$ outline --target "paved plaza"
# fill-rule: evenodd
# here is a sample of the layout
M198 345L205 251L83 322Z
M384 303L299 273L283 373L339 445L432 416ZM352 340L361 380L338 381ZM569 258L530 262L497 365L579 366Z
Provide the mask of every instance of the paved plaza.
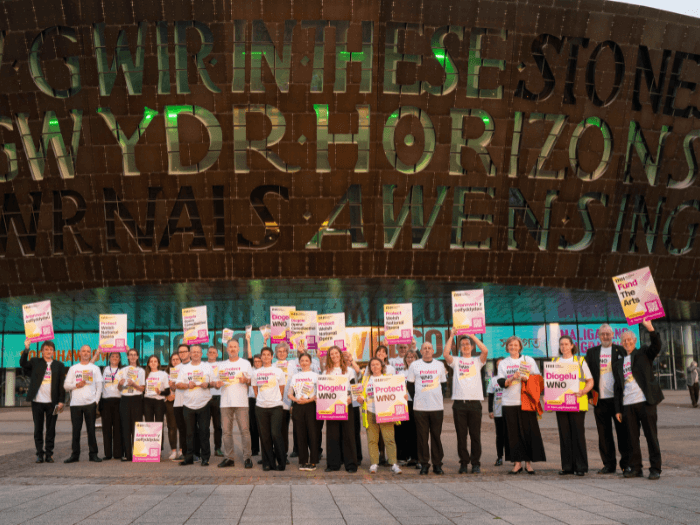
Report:
M698 451L700 409L692 409L685 392L666 392L667 399L659 408L659 432L664 465L661 481L653 482L646 479L625 480L620 476L601 476L594 473L602 466L597 451L597 436L592 414L586 417L590 472L585 478L559 477L559 448L555 417L546 413L541 424L548 462L535 464L536 476L506 476L509 466L495 467L495 436L492 423L484 413L482 475L459 475L451 406L447 401L443 438L446 476L421 476L410 467L397 477L382 467L377 475L368 474L366 440L364 446L365 459L358 473L324 473L325 459L314 473L298 472L296 459L285 471L264 473L257 464L253 470L243 470L241 457L233 469L217 469L218 458L212 458L212 465L181 467L170 460L155 464L135 464L110 461L97 464L88 462L85 442L80 463L65 466L62 461L70 455L70 418L66 412L59 419L55 464L34 464L31 415L28 409L6 409L0 412L0 525L57 523L61 524L124 525L128 524L189 525L215 525L236 523L325 525L348 524L464 524L503 523L544 525L549 523L588 524L622 523L627 524L677 523L696 524L700 522L700 455Z

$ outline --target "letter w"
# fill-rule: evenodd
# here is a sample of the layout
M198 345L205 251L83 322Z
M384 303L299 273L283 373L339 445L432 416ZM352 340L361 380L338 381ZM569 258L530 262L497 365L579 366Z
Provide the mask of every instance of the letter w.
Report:
M135 65L128 43L125 29L120 30L118 35L112 63L108 70L108 59L104 33L105 23L95 23L93 30L93 36L99 81L100 96L110 96L112 90L117 77L117 71L120 66L123 70L129 95L142 95L145 48L145 38L147 27L147 22L139 22L138 28Z

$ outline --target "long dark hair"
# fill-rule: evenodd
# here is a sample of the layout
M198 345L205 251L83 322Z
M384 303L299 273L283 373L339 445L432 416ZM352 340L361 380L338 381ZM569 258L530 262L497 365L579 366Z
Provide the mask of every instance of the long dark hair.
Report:
M155 354L150 356L147 360L145 370L145 378L147 379L151 373L150 360L155 358L158 364L158 368L157 371L160 371L160 361L158 357Z
M347 374L347 366L343 357L343 352L338 346L334 345L329 348L326 358L326 370L332 370L335 366L332 361L331 357L331 353L334 349L338 351L340 355L340 367L343 375Z
M110 352L107 357L107 366L111 368L111 358L114 354L115 355L119 358L119 363L118 361L117 369L121 369L123 367L121 357L122 352Z

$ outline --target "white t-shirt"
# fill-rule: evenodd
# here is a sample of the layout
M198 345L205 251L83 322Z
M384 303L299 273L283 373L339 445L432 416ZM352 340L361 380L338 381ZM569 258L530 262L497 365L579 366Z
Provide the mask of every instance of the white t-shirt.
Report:
M406 367L405 366L403 358L399 357L395 357L388 360L390 365L394 368L395 372L395 373L399 373L403 372Z
M599 390L600 398L605 399L614 398L614 376L612 372L612 347L601 347L600 356L600 369Z
M284 382L285 376L284 372L279 368L273 365L269 367L262 367L253 371L251 386L258 388L257 393L256 406L263 408L271 408L279 406L283 406L282 395L279 388L285 386Z
M484 398L480 372L484 365L480 357L453 357L450 367L454 369L453 378L452 400L468 400L483 401Z
M409 371L408 370L408 369L403 368L405 369L398 373L404 377L405 383L407 383L407 379ZM406 392L408 396L408 401L413 401L413 399L408 391L408 389L406 386Z
M513 376L520 368L521 362L530 367L530 375L541 375L536 363L532 357L522 355L519 359L514 359L510 357L503 359L499 365L497 378L507 379ZM521 406L521 384L520 380L515 380L509 387L505 389L502 398L503 406Z
M285 386L285 393L282 398L284 410L290 410L291 406L291 401L286 395L286 388L289 379L291 375L293 375L295 367L294 360L284 359L286 360L278 360L273 363L273 367L276 367L283 371L284 374L283 383Z
M219 373L219 368L222 363L217 361L212 363L206 363L210 366L212 374L212 381L218 381ZM214 396L221 396L221 389L217 388L210 388L210 393Z
M365 390L366 396L367 410L372 413L376 414L375 402L374 393L374 375L368 379Z
M212 382L212 375L211 368L208 363L204 362L194 365L191 360L188 364L182 365L178 372L178 383L186 383L193 382L197 385ZM183 390L183 406L193 410L198 410L204 407L211 400L212 395L208 387L204 388L198 386L192 389Z
M108 366L103 369L102 377L103 387L102 399L121 398L121 393L118 388L119 376L119 368L113 368Z
M99 402L102 390L102 376L98 367L91 363L85 365L79 364L71 366L66 376L64 387L67 391L72 391L71 402L71 406L84 406ZM76 388L76 383L83 381L87 384L81 388Z
M301 367L297 359L293 360L289 362L288 370L287 371L288 377L291 377L298 373L302 371ZM317 374L321 374L320 363L317 358L312 358L311 367L311 371Z
M47 365L42 382L33 401L40 403L51 403L51 382L52 376L51 365L52 361L47 363Z
M175 395L173 406L175 408L179 407L183 407L184 391L176 388L174 391ZM174 381L175 385L178 383L179 371L182 366L182 363L170 369L170 375L169 380Z
M153 372L146 379L146 388L144 392L144 397L160 400L164 400L166 396L156 393L155 389L158 388L162 394L162 392L169 388L169 377L167 373L163 371L159 371Z
M646 401L645 395L634 378L631 369L631 356L628 355L624 357L623 368L624 383L623 402L623 406L641 403Z
M353 368L348 367L345 374L342 373L342 368L336 367L326 371L326 375L345 375L346 379L346 388L347 396L351 396L351 392L350 385L351 381L357 381L357 374ZM359 403L353 403L352 406L358 406L359 408Z
M126 384L130 378L134 382L139 386L145 386L145 371L142 367L128 366L121 368L118 374L118 382L124 379L125 381L125 388L123 388L121 392L122 396L139 396L144 394L132 387L126 387Z
M429 362L420 359L413 362L409 370L407 380L414 383L415 387L414 411L444 411L442 390L441 383L447 382L445 366L442 362L434 359Z
M584 377L579 379L582 381L585 381L593 378L592 377L589 366L585 360L583 360L581 367ZM562 357L556 361L559 362L569 364L579 364L579 361L573 357L567 359Z
M487 393L494 395L493 409L494 417L502 417L502 398L504 389L498 384L496 375L491 379L487 389Z
M221 403L221 408L248 407L248 385L240 380L250 379L252 375L252 367L247 360L239 358L235 361L228 360L220 363L217 381L221 380L223 383L221 390Z
M307 372L298 372L292 376L288 384L290 389L293 390L294 396L298 399L309 399L317 395L318 374L312 370Z

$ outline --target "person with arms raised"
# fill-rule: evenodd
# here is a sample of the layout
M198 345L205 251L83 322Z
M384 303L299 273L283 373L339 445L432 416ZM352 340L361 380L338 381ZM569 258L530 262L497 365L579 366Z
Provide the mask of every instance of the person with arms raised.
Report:
M133 455L133 443L135 431L135 422L142 421L144 412L143 403L143 393L145 389L145 371L138 364L139 354L134 348L127 351L128 366L122 368L118 375L118 387L121 392L120 409L120 415L122 430L122 443L124 455L121 461L132 461Z
M108 365L104 367L102 374L103 389L100 406L100 410L102 421L102 426L104 455L103 460L119 459L123 458L122 435L121 431L120 410L121 393L118 387L119 378L118 374L121 367L121 352L111 352L108 356Z
M397 345L397 350L398 356L388 360L388 364L392 366L397 374L402 372L406 370L405 365L404 359L408 351L408 346L410 345L404 343Z
M193 465L195 453L195 433L198 432L201 451L201 466L208 467L211 454L210 439L210 415L209 404L211 397L210 387L212 373L209 364L202 361L202 348L198 345L191 345L190 350L190 362L181 366L178 373L176 388L184 391L183 400L183 416L185 420L187 449L180 466Z
M43 341L40 350L41 357L29 359L28 355L30 344L26 339L20 358L20 367L30 374L30 382L26 399L31 401L34 430L34 438L36 450L36 463L53 463L56 421L59 415L54 412L63 410L65 399L65 391L64 387L65 369L63 363L54 359L55 346L52 341ZM44 438L44 421L45 423L45 441Z

